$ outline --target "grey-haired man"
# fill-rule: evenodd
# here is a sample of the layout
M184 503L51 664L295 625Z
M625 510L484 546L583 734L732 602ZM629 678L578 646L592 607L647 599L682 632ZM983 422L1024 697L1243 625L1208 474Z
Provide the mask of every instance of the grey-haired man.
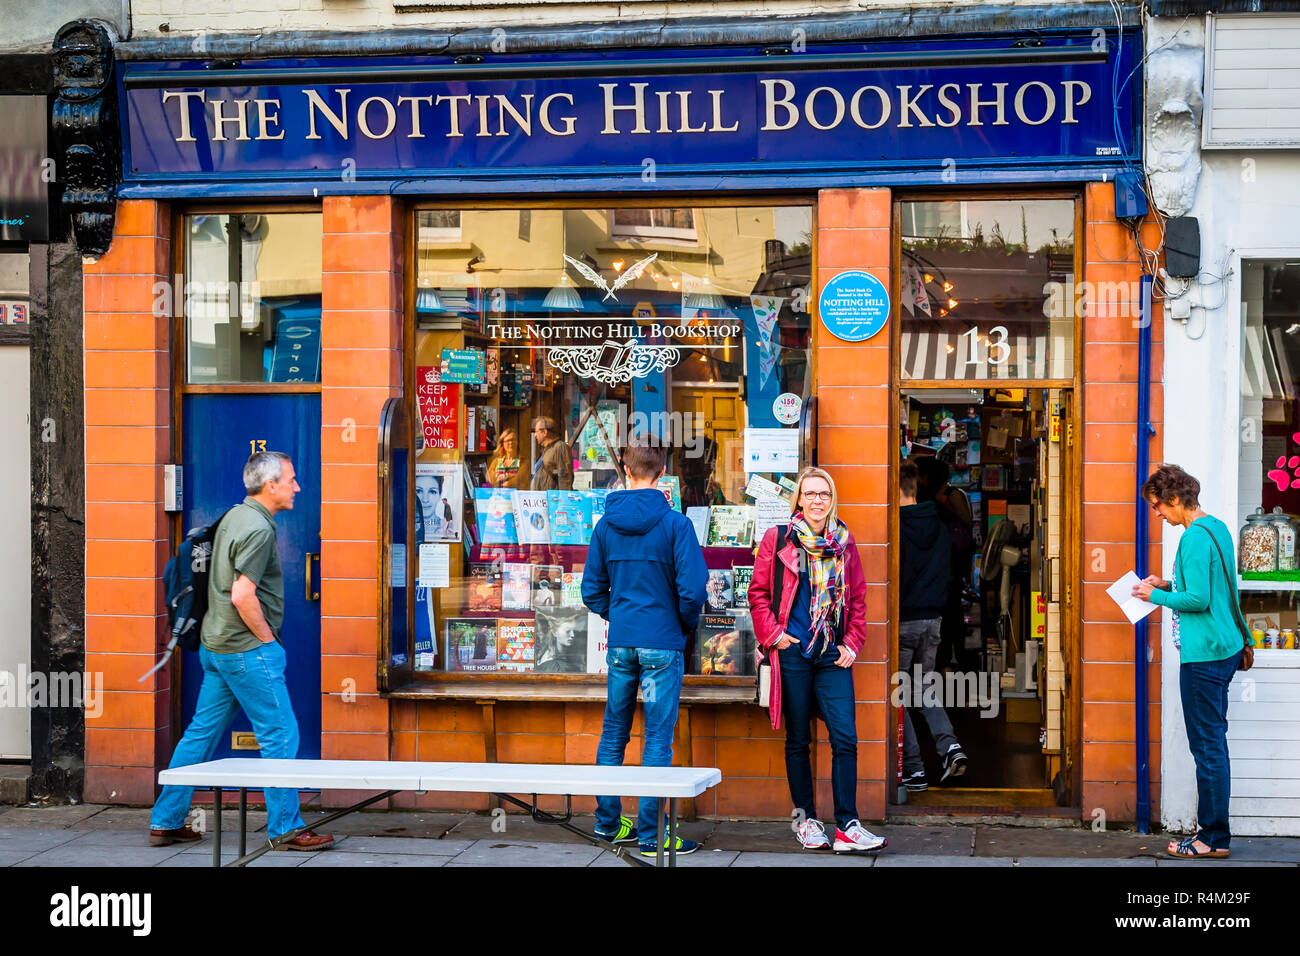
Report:
M276 540L275 514L293 509L294 495L300 490L289 455L270 451L253 454L242 469L247 497L223 517L214 538L208 595L208 609L203 619L199 655L204 674L195 713L172 757L170 767L180 767L209 761L240 707L248 715L264 758L296 758L300 735L285 680L286 655L279 638L283 618L284 587ZM185 824L194 788L168 786L163 789L152 811L149 843L160 846L199 840L201 836ZM272 840L304 826L296 789L265 789L268 818L267 833ZM331 847L334 838L305 831L277 848L313 851Z

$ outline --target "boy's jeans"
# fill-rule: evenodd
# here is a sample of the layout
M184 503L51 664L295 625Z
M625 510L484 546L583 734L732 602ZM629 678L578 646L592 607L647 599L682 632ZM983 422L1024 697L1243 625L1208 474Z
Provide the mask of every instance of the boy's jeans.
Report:
M914 664L921 664L922 679L933 672L941 633L941 618L899 622L899 671L907 676L916 694ZM953 744L958 744L950 721L943 707L929 707L917 708L930 730L939 756L943 757ZM903 769L906 776L925 769L912 720L912 707L904 703L904 721Z
M666 767L671 765L673 742L684 670L684 654L680 651L650 648L610 647L607 651L607 703L596 766L621 766L631 730L639 687L644 697L644 736L641 766ZM639 801L637 839L642 846L654 846L661 840L655 835L658 827L658 798L644 798ZM622 803L618 797L602 796L597 799L596 828L603 833L617 833Z
M281 643L274 641L245 652L219 655L201 646L199 654L204 673L195 713L172 757L169 769L210 761L239 707L248 715L264 758L296 758L300 737L284 677L286 655ZM297 789L264 789L268 815L267 833L271 840L303 826ZM177 829L184 826L191 802L193 787L165 786L154 807L150 826L154 829Z

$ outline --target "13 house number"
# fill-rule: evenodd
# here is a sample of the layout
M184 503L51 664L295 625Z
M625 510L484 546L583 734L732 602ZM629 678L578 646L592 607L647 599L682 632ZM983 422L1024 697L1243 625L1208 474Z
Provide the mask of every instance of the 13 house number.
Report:
M984 340L988 348L987 363L995 365L1004 364L1011 356L1012 348L1006 341L1008 334L1007 328L999 325L990 329L987 336ZM964 338L969 338L967 366L980 364L978 349L980 334L977 325L960 335Z
M263 439L254 439L250 441L250 456L259 452L266 452L266 448L267 440Z

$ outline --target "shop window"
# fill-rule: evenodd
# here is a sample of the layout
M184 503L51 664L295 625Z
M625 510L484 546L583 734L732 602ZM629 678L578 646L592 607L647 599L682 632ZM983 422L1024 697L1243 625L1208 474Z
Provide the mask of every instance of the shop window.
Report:
M433 210L421 215L418 239L421 245L427 244L458 241L462 239L460 210Z
M185 218L186 238L184 284L172 294L181 297L187 337L187 384L250 383L319 383L321 367L321 217L319 213L276 213L272 214L192 215Z
M900 378L905 381L963 381L1009 379L1072 379L1075 317L1089 300L1089 291L1075 282L1074 201L1066 199L913 201L901 203L900 318ZM1132 308L1140 299L1128 290L1104 290L1090 307Z
M610 211L610 236L617 239L670 239L694 241L698 238L695 227L694 210L688 207L654 209L642 208L618 208Z
M462 246L417 249L414 382L408 390L413 462L408 503L409 560L401 563L410 583L411 667L416 679L527 679L540 673L596 682L605 670L605 623L582 604L581 588L589 541L610 493L625 486L621 453L632 436L660 443L666 449L668 474L661 485L668 502L694 523L710 570L709 597L687 668L697 679L752 684L754 637L745 600L756 542L766 528L788 518L790 489L802 461L800 416L809 406L811 211L809 207L732 206L690 209L468 209L457 211ZM609 242L625 223L693 230L698 216L709 248L666 252L619 252ZM446 210L417 211L417 235L450 218ZM774 455L769 464L746 464L749 453ZM397 580L383 584L398 601Z

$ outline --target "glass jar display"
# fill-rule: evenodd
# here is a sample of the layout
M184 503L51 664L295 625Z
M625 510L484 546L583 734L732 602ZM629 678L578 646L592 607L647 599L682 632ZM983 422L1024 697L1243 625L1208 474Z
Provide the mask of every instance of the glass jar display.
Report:
M1277 571L1297 571L1297 536L1296 525L1289 515L1285 514L1280 506L1274 506L1271 520L1278 531L1278 550Z
M1265 515L1261 506L1254 514L1248 517L1246 525L1240 530L1240 544L1239 565L1242 573L1260 573L1276 571L1278 567L1278 548L1279 536L1278 529L1272 520L1272 516Z

